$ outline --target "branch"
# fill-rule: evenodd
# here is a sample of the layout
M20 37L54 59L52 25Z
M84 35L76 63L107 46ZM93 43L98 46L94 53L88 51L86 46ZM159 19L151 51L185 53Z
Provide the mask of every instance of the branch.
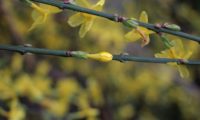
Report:
M82 59L87 59L86 55L90 54L82 51L70 51L58 50L54 50L38 48L34 48L27 46L18 46L4 45L0 45L0 50L5 50L13 52L17 52L22 54L33 53L31 54L48 55L64 57L72 57ZM193 65L200 65L200 61L195 61L179 59L175 59L161 58L156 58L138 57L129 55L125 55L122 54L118 55L111 55L113 56L112 60L123 62L128 61L140 62L151 63L166 63L173 62L178 64Z
M105 18L109 19L109 20L117 22L121 22L122 24L123 20L119 20L120 18L124 18L124 17L106 13L98 11L97 11L90 9L81 7L73 4L67 3L67 4L63 2L54 0L32 0L30 1L46 4L51 5L57 7L61 9L67 9L79 12L87 13L90 14ZM192 35L179 31L172 30L165 28L159 28L155 27L155 25L154 24L144 23L136 20L132 20L138 23L138 25L146 28L156 32L159 33L166 33L177 36L191 40L195 41L200 43L200 37Z

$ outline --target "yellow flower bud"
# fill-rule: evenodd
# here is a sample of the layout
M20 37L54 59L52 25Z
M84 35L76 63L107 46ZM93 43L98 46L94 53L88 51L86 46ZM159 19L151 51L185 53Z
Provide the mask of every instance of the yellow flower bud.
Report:
M92 54L88 54L87 56L88 58L97 60L103 62L107 62L111 61L113 57L112 54L111 54L107 52L99 52L101 53Z

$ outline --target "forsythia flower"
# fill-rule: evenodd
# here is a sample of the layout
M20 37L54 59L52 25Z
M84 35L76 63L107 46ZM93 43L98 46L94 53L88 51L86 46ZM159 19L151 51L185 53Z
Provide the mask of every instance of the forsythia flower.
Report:
M74 15L69 18L68 23L70 26L75 27L82 25L81 26L79 31L79 35L82 39L84 37L86 33L90 30L93 24L96 17L97 16L86 14L88 13L78 13ZM86 0L76 0L76 4L77 4L83 7L88 8L99 11L101 11L105 2L105 0L101 0L94 5L92 5Z
M155 57L162 58L166 58L181 59L186 60L192 55L192 51L186 50L183 45L181 41L182 40L175 40L174 43L174 47L172 47L169 49L162 51L160 52L162 53L159 53L155 54ZM179 65L176 63L170 63L170 65L172 65L176 67L177 67L178 71L179 71L180 75L182 78L186 78L189 77L189 72L187 68L185 68L187 67L183 65Z
M61 11L60 9L49 5L41 4L38 5L34 3L30 2L29 2L31 7L35 10L32 12L32 17L34 21L34 22L30 28L29 27L29 31L33 29L37 26L41 24L45 23L45 22L50 14L54 14L59 12Z
M142 39L142 46L144 46L148 44L149 44L150 40L149 35L154 33L154 32L143 27L139 27L139 26L137 27L131 31L126 34L125 37L128 41L135 41L140 39L141 37ZM142 13L140 15L139 21L146 23L148 23L148 16L146 12L144 11L142 11Z

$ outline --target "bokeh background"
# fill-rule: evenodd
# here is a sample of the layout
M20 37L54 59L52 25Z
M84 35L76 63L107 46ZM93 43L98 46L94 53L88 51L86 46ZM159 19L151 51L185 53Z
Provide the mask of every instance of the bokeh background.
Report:
M200 120L200 70L199 66L188 66L190 73L190 77L186 79L181 78L178 72L175 68L168 65L130 62L123 63L117 62L102 63L90 60L81 60L73 58L66 58L50 56L28 55L23 55L6 51L0 51L0 120L96 120ZM115 54L126 53L138 56L154 57L154 54L164 49L158 36L155 35L151 36L151 43L147 46L141 49L140 42L126 42L123 35L130 30L121 25L102 18L97 18L94 25L88 34L82 40L78 35L79 28L72 28L67 23L68 18L76 12L67 10L49 17L46 23L29 32L28 30L33 22L31 14L32 9L18 0L0 0L0 44L6 44L17 45L30 44L34 47L64 50L80 50L95 53L101 51L108 51ZM181 26L183 31L192 34L200 36L200 0L158 0L107 0L103 11L110 13L117 13L124 16L137 18L142 10L146 10L149 15L149 19L151 23L162 23L164 22L175 23ZM198 43L193 49L193 55L191 59L200 59L199 48ZM182 39L186 46L195 43Z

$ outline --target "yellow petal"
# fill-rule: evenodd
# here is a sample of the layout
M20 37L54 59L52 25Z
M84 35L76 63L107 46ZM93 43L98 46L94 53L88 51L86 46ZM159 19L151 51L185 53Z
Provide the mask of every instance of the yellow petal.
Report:
M75 3L83 7L86 7L87 8L91 6L91 4L86 0L76 0Z
M31 5L34 10L32 13L32 17L34 21L34 22L31 27L30 27L28 31L30 31L39 25L44 23L47 19L49 14L51 14L56 13L61 11L61 10L55 7L48 5L40 4L39 6L33 3Z
M175 50L175 47L171 47L171 48L164 51L167 52L168 58L178 58L177 54Z
M141 46L143 47L149 44L150 40L150 39L149 35L145 35L145 39L142 40L142 45Z
M9 117L8 119L11 120L23 120L25 117L25 111L20 104L17 99L13 99L15 100L12 100L10 110L8 118Z
M54 14L62 11L62 10L56 7L44 4L40 4L40 7L52 14Z
M82 39L84 37L86 33L90 30L93 24L94 20L95 19L90 19L92 20L88 20L83 24L82 25L79 31L79 35Z
M142 31L147 35L149 35L155 33L155 32L143 27L138 27L138 29Z
M81 24L85 21L85 17L82 16L81 13L78 13L74 15L69 18L68 23L70 26L75 27L79 26Z
M155 57L160 58L172 58L172 56L170 50L169 49L167 50L161 51L161 53L159 53L155 54Z
M45 12L44 9L43 9L39 6L36 4L31 2L31 7L38 12L42 14L46 13Z
M101 0L99 1L92 7L94 10L101 11L103 7L104 3L105 5L105 0Z
M187 54L186 52L183 58L184 59L189 59L191 56L193 52L194 51L187 51Z
M180 39L176 39L174 40L173 40L176 47L176 49L177 51L184 50L184 46L181 40Z
M140 33L139 35L138 32L135 30L133 30L129 32L125 35L125 38L129 41L136 41L140 39L141 37Z
M148 16L146 12L147 11L142 11L140 15L139 21L146 23L148 23ZM145 34L151 34L155 33L155 32L147 29L143 27L139 27L140 30L144 31Z
M105 4L105 0L99 0L99 3L98 1L96 5L104 6L103 5Z
M177 52L178 58L182 57L185 53L185 51L182 41L179 39L175 39L174 38L173 43L175 47L174 48L176 54Z
M181 77L184 78L188 78L189 76L189 72L187 68L185 67L187 66L181 65L177 65L178 69L179 72Z
M142 11L140 15L140 18L139 19L141 22L148 23L148 16L146 12L147 11Z
M38 26L44 23L44 21L43 17L38 17L31 26L28 31L30 31L37 27Z
M42 16L43 15L35 10L33 10L32 14L32 18L34 21L38 19L37 18Z
M161 53L158 53L154 55L156 58L166 58L166 55Z

